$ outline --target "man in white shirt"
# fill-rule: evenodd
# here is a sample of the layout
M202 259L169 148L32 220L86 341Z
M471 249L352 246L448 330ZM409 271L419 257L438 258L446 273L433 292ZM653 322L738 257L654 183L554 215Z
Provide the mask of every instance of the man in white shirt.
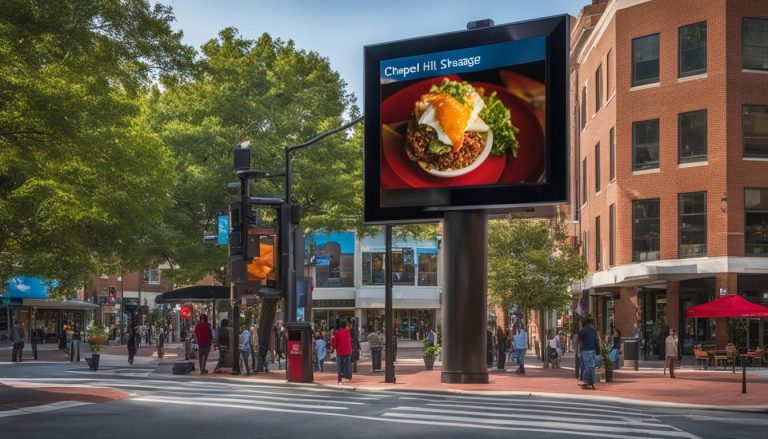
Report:
M669 335L665 341L665 369L669 367L670 374L670 378L675 378L674 370L678 355L678 338L675 329L669 329Z

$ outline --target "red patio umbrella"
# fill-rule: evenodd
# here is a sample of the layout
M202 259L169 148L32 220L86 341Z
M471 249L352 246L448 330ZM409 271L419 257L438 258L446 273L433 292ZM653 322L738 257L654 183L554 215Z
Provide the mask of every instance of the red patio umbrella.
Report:
M768 308L751 302L736 294L733 294L720 297L703 304L689 308L685 314L689 318L768 318Z

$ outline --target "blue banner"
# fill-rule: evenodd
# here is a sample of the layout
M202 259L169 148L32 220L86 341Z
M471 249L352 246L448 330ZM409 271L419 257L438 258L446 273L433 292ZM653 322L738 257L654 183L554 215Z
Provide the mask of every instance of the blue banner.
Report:
M538 37L529 39L427 54L380 61L380 83L386 83L445 75L487 70L531 62L545 60L546 56L546 37Z
M217 244L222 245L227 245L229 236L229 219L228 215L219 215L217 220L218 230L218 235Z
M7 281L5 294L1 296L5 299L15 298L26 299L47 299L49 286L57 286L58 282L36 277L21 276L12 278Z

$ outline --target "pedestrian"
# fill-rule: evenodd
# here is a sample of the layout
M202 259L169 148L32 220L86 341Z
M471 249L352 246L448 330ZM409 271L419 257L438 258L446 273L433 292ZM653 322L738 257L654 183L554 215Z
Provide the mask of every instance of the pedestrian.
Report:
M669 334L665 341L665 362L664 371L666 374L666 368L669 368L670 374L670 378L676 378L674 373L675 365L677 360L678 352L678 338L675 329L670 329Z
M368 335L367 339L370 348L372 360L372 372L375 372L381 369L381 347L379 335L376 331L371 331Z
M496 329L496 333L495 338L497 353L497 369L501 370L505 370L505 365L507 345L507 336L506 332L502 327L498 326Z
M316 363L316 369L319 373L324 371L324 361L327 354L326 341L322 335L319 331L316 335L315 345Z
M596 390L597 375L595 371L596 365L596 359L600 352L600 345L598 341L598 337L593 318L588 318L585 325L579 332L577 338L577 342L581 350L582 372L583 383L582 389L589 389Z
M426 326L427 330L426 331L426 341L428 346L433 346L435 345L436 335L434 331L428 326Z
M258 354L257 350L258 348L258 334L256 329L253 325L250 328L249 342L251 355L251 368L255 374L257 370L257 361L256 361Z
M487 367L492 367L494 355L495 346L494 341L494 335L489 327L487 328L486 335L486 359Z
M515 355L519 366L515 373L523 375L525 374L525 356L527 352L528 342L528 335L524 327L521 326L513 338L514 348Z
M219 359L213 373L221 373L221 369L225 364L228 353L230 349L230 341L228 325L228 319L222 319L217 335L217 344L219 352ZM233 358L233 367L235 361L240 361L238 359Z
M38 359L38 352L37 350L38 344L42 338L42 329L38 330L33 329L31 332L31 336L30 338L33 356L33 359L36 360Z
M352 346L351 333L352 323L348 321L345 328L342 328L336 331L333 340L332 345L336 352L336 358L338 369L338 375L337 382L340 386L342 382L342 378L346 378L348 384L351 382L352 375L351 366Z
M207 374L208 372L206 365L212 342L212 332L210 324L208 322L208 318L206 314L202 314L200 317L200 321L196 324L194 331L198 346L199 352L198 360L200 369L200 374Z
M24 335L23 330L17 319L15 319L11 331L11 337L13 346L12 353L12 362L21 362L24 344Z
M127 344L128 354L128 360L129 364L133 364L134 359L137 349L137 334L136 330L132 328L129 332L129 336Z
M241 352L241 356L246 370L246 376L251 376L251 368L249 362L251 349L250 346L250 342L251 334L244 324L241 324L240 331L239 340L239 344ZM236 361L240 361L239 359Z
M393 329L393 336L392 340L393 348L393 362L396 362L397 355L398 339L398 333L396 329Z
M562 354L561 346L559 343L559 338L553 333L555 331L549 330L547 334L548 338L548 352L549 360L553 369L560 368L560 361Z
M618 328L614 328L613 331L612 344L612 348L609 357L613 364L613 368L617 370L620 368L620 355L619 357L621 346L621 333Z

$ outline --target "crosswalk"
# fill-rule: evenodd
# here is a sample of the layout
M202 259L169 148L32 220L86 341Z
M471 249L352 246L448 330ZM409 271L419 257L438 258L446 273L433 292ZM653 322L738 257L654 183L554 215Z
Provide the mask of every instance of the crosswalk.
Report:
M208 380L146 379L135 378L127 379L104 376L88 380L88 385L120 389L132 395L129 401L133 404L143 404L235 409L246 411L291 413L308 415L338 417L386 423L415 424L473 430L516 432L523 437L543 432L555 437L608 438L696 438L698 437L663 422L658 415L643 409L609 402L589 400L584 401L521 395L507 396L409 391L354 391L350 389L313 386L289 386L264 382L234 383Z

